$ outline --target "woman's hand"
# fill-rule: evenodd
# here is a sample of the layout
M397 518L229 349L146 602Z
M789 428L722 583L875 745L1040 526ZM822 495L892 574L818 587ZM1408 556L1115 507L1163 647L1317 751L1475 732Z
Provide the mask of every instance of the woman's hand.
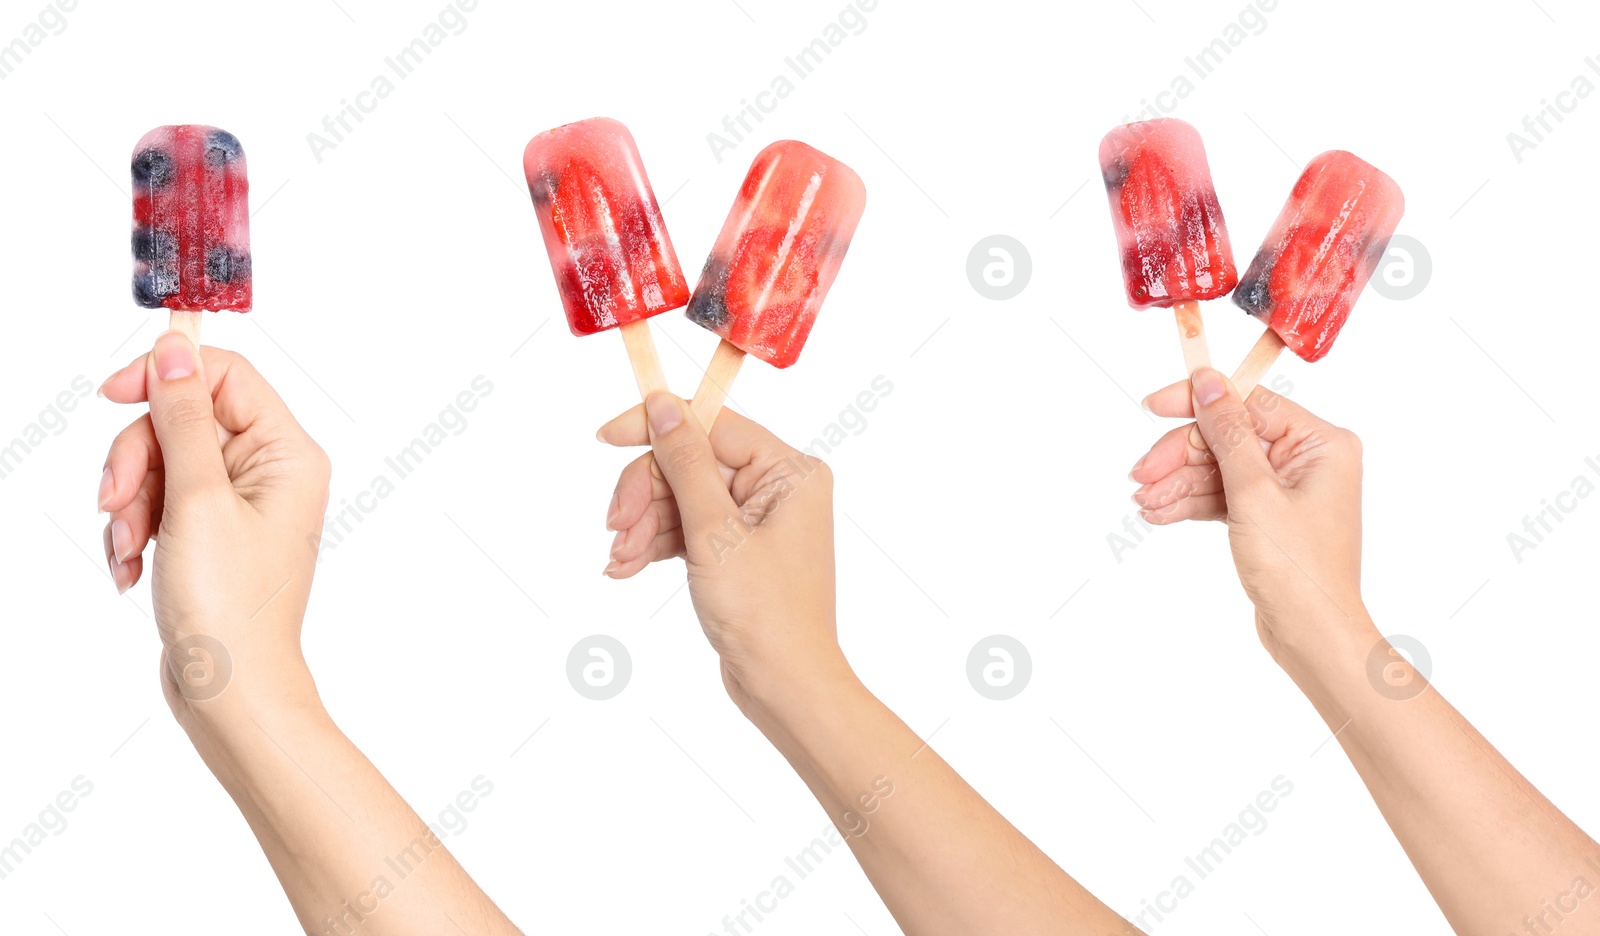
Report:
M1246 592L1256 607L1259 635L1275 657L1285 644L1297 645L1313 635L1304 631L1348 621L1355 627L1366 627L1360 592L1361 500L1361 445L1355 434L1323 421L1291 401L1260 387L1244 402L1220 372L1204 368L1188 380L1157 391L1145 400L1152 412L1167 417L1198 417L1198 434L1192 425L1169 431L1136 465L1130 477L1141 485L1133 497L1150 523L1165 524L1191 519L1226 520L1235 564Z
M788 446L759 425L733 412L723 411L708 439L683 400L663 392L637 407L612 420L598 433L603 441L620 446L652 445L654 450L627 466L619 479L607 519L608 528L617 531L606 575L619 579L630 577L652 562L681 556L686 559L690 592L705 634L722 659L725 686L748 716L751 698L777 691L789 681L847 669L836 638L832 476L825 464Z
M150 563L155 617L167 658L163 679L169 703L180 718L230 689L234 694L275 696L312 691L300 648L300 629L309 596L327 497L330 463L262 377L239 355L211 348L199 351L183 333L169 332L159 337L153 349L108 378L100 391L114 403L149 403L149 413L136 419L112 443L99 494L100 508L111 513L105 534L106 552L116 586L124 592L144 575L146 546L156 540Z

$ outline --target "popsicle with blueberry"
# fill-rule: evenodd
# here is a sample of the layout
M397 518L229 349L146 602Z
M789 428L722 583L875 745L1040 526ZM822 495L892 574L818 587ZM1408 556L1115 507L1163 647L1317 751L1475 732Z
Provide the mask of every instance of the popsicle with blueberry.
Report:
M1234 303L1269 326L1233 378L1240 395L1247 397L1286 346L1310 363L1327 355L1361 293L1385 255L1389 241L1404 212L1404 197L1398 185L1387 175L1347 151L1330 151L1313 159L1298 180L1288 200L1233 294Z
M1120 126L1106 135L1099 146L1099 161L1110 204L1128 301L1135 308L1173 308L1189 373L1210 362L1198 302L1225 296L1238 282L1225 222L1213 185L1199 132L1185 122L1168 117Z
M709 432L747 353L781 369L796 363L824 299L836 278L865 208L866 190L859 176L845 164L803 143L780 140L757 154L706 262L688 306L687 317L722 337L693 401L694 412Z
M237 137L225 131L202 125L162 126L142 136L134 150L132 161L133 203L132 249L134 260L133 291L137 304L148 309L167 308L171 313L171 328L185 331L198 344L202 311L249 311L252 306L252 268L249 233L248 182L245 154Z
M689 291L632 135L622 123L608 118L595 118L561 126L535 136L525 148L524 168L545 245L571 331L579 337L615 329L621 332L642 397L667 387L646 319L688 303Z

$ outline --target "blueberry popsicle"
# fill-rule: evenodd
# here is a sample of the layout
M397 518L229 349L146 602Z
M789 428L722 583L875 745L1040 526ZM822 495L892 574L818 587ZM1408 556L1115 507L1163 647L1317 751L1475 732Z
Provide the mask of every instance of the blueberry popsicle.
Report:
M1386 253L1387 245L1404 212L1404 197L1398 185L1386 174L1348 152L1332 150L1313 159L1298 180L1288 200L1243 277L1233 299L1237 305L1269 326L1233 379L1241 395L1247 396L1285 346L1310 363L1327 355L1358 298Z
M246 160L240 141L230 133L209 126L177 125L153 129L138 141L132 157L134 298L142 308L171 310L171 327L185 331L198 343L200 312L228 310L246 312L252 308L252 269L249 234L248 183Z
M797 361L822 303L835 280L865 208L866 192L860 177L845 164L799 141L778 141L757 154L709 256L688 306L687 317L722 337L694 400L694 410L708 432L714 423L746 353L777 367L785 369Z
M622 123L608 118L594 118L555 128L535 136L525 148L524 167L537 217L571 331L579 337L617 328L625 341L642 397L666 388L646 318L686 305L690 294L632 135Z
M1135 308L1174 308L1189 373L1209 362L1198 302L1227 295L1238 281L1224 220L1211 179L1203 145L1197 130L1180 120L1163 118L1120 126L1106 135L1099 148L1099 160L1108 195L1129 304Z

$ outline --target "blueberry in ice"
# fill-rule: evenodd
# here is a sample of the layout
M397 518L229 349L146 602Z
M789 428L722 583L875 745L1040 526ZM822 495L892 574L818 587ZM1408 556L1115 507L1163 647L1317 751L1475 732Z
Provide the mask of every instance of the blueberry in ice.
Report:
M163 304L163 300L177 292L177 278L169 273L158 270L152 270L143 274L135 275L133 283L133 292L137 304L145 308L160 308Z
M726 293L729 271L724 263L713 258L708 260L701 276L701 288L695 290L686 311L687 317L706 328L714 330L726 324L730 318L726 303Z
M232 134L221 130L216 130L207 136L205 147L205 155L208 165L215 167L220 166L239 158L242 154L242 146L239 140Z
M1270 318L1273 304L1269 286L1272 273L1278 258L1276 253L1263 253L1256 256L1240 281L1232 296L1234 303L1243 310L1253 315L1264 318Z
M208 250L206 258L206 274L208 279L215 283L229 283L232 278L232 256L226 247L215 247Z
M153 278L148 274L135 276L133 283L133 292L136 304L143 308L153 309L162 307L162 299L154 293Z
M542 210L548 208L553 200L553 194L559 186L559 176L551 172L542 170L535 181L530 182L530 191L536 206Z
M1126 182L1129 171L1128 166L1119 155L1113 158L1110 164L1102 167L1103 180L1108 191L1114 191Z
M714 330L723 326L729 318L725 294L720 288L694 293L686 311L687 316L693 321L708 329Z
M174 162L170 155L156 147L137 153L132 162L132 173L134 182L158 189L171 181L175 171Z
M208 279L214 283L229 283L247 280L250 276L251 264L249 255L234 253L225 247L214 247L207 252L206 269Z
M132 248L135 259L152 264L164 264L169 262L177 255L177 241L169 231L146 228L138 228L132 234Z

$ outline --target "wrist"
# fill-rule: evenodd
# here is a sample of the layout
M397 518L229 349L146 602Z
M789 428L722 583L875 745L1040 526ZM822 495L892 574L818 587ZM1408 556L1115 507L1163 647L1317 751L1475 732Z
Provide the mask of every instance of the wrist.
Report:
M1382 635L1358 596L1315 612L1290 616L1279 615L1269 618L1258 610L1258 628L1263 644L1276 663L1298 682L1331 667L1342 667L1351 662L1362 660L1381 639Z
M770 728L788 733L801 721L819 712L841 706L867 691L836 644L832 649L802 658L790 656L781 662L753 668L740 680L751 702L745 714L764 732Z
M164 686L169 704L175 717L196 746L227 747L237 738L259 736L262 731L294 731L312 727L325 720L331 724L309 671L301 660L297 665L274 668L270 673L234 671L222 674L228 681L218 691L209 687L199 689L185 684L181 675L169 674Z

